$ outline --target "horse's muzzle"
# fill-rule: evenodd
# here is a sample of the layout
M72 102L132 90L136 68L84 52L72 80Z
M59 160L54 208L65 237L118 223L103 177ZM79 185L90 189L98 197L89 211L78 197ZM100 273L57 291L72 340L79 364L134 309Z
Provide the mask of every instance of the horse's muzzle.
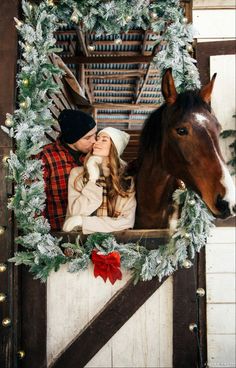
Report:
M219 195L217 196L216 207L220 213L218 217L225 219L229 217L234 215L236 212L236 205L233 206L232 211L231 211L230 207L229 202L225 200Z

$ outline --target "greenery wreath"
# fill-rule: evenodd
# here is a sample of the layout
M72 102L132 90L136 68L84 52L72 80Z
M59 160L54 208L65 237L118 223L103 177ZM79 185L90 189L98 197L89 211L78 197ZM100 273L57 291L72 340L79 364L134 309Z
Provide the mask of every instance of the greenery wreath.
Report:
M51 130L53 119L49 109L52 103L50 93L59 93L59 87L54 81L53 76L62 77L62 71L50 63L48 56L60 50L55 47L56 40L54 34L61 21L81 23L83 18L83 28L95 31L98 36L103 32L116 34L122 31L140 27L144 29L151 28L156 32L156 45L165 45L153 61L161 71L170 67L172 68L178 90L200 87L198 72L188 52L191 40L191 28L184 17L178 0L162 0L154 1L146 0L130 1L126 0L110 1L92 0L88 1L60 0L46 0L37 5L22 1L24 21L15 19L17 28L21 37L19 44L21 49L20 70L17 79L19 106L13 115L8 114L2 129L16 141L16 151L10 153L10 158L6 160L9 171L8 177L15 182L15 194L10 200L8 207L14 211L21 234L15 241L27 250L17 252L10 261L28 266L35 277L45 281L52 270L58 270L61 264L68 263L68 269L71 273L86 268L91 257L95 265L95 276L100 274L104 279L109 278L112 283L120 276L120 265L134 273L135 280L149 280L157 275L160 279L172 273L180 266L191 267L191 260L205 243L213 219L201 199L193 192L186 190L177 190L174 195L175 200L183 206L177 229L168 244L149 251L138 243L118 244L112 234L97 233L89 236L83 246L78 239L76 244L68 244L50 234L50 226L47 220L41 215L45 205L45 195L41 161L31 158L40 151L45 143L45 134ZM103 268L103 274L99 273ZM110 273L111 267L114 272Z

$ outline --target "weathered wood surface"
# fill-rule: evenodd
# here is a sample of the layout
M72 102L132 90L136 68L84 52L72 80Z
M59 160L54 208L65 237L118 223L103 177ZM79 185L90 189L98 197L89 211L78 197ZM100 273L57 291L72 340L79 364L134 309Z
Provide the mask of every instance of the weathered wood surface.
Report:
M12 256L14 251L14 245L13 241L14 231L11 212L7 210L8 195L12 195L12 185L5 178L7 171L3 164L2 160L4 156L9 156L10 149L12 148L12 141L0 128L0 221L0 225L6 228L5 234L0 235L0 263L4 263L7 267L5 272L0 272L0 293L6 294L6 300L0 304L0 321L1 325L0 332L0 366L4 368L14 368L17 366L18 330L19 323L18 314L18 302L17 271L15 267L6 261ZM15 105L15 79L17 55L17 37L13 17L18 15L19 0L11 1L1 0L0 25L0 54L1 58L0 71L0 125L4 125L7 112L13 113ZM7 327L2 327L2 320L10 317L11 325Z
M130 273L122 271L124 280L116 282L113 286L108 282L105 284L101 278L94 279L92 265L88 271L73 275L66 273L66 270L61 270L60 274L53 274L48 283L48 358L50 362L72 340L74 341L78 332L82 330L77 349L67 351L64 362L70 361L70 367L82 367L95 350L106 342L102 348L86 366L91 367L153 367L162 366L169 367L172 363L172 283L170 278L151 297L146 303L142 305L131 318L130 313L130 306L135 303L137 309L141 302L133 285L129 283ZM146 286L144 282L141 288L146 294ZM114 335L114 326L116 331L120 327L118 332ZM128 283L127 290L122 288ZM62 364L56 363L55 366L62 366ZM108 334L111 339L107 342ZM122 325L129 317L129 321Z

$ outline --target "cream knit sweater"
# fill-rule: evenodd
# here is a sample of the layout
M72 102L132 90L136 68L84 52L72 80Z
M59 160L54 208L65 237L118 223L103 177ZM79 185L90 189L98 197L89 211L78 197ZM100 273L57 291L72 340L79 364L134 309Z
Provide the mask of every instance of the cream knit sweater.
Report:
M117 207L121 213L119 217L115 218L106 216L102 217L94 216L89 216L99 208L102 203L102 195L103 191L101 187L97 186L95 183L88 181L84 186L82 175L80 179L76 181L76 189L75 186L75 180L78 175L83 173L83 167L77 167L72 169L69 177L68 190L68 203L66 219L63 227L63 231L77 231L81 226L78 226L78 222L81 222L81 218L82 216L82 230L83 234L89 234L95 232L109 232L120 231L134 227L136 205L135 192L132 192L129 197L122 198L120 195L117 200Z

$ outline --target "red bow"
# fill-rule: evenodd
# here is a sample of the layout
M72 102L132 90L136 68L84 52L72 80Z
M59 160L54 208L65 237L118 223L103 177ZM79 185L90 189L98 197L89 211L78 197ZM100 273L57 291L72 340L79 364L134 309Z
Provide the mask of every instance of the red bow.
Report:
M105 283L108 277L110 281L113 285L117 279L121 280L122 278L122 274L119 268L120 266L120 255L119 253L115 251L110 253L106 255L98 254L98 250L93 250L92 253L91 257L92 261L94 264L94 276L96 277L101 276L103 279Z

